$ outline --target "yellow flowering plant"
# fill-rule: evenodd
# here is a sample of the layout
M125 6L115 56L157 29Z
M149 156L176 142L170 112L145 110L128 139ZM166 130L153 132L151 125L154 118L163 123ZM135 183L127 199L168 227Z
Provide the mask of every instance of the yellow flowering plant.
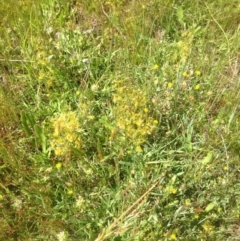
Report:
M154 119L149 111L147 97L146 93L128 80L119 80L114 82L113 89L114 89L113 98L113 104L112 108L113 118L115 125L112 129L109 139L112 143L120 141L126 145L131 144L136 147L138 151L140 149L139 145L143 144L147 140L147 136L151 134L156 128L158 124L158 121Z
M81 129L79 121L76 112L70 111L68 112L64 112L58 115L54 118L52 119L53 131L52 135L50 137L50 143L51 147L54 152L55 155L59 157L66 157L70 155L71 153L71 147L78 148L80 148L82 143L80 135Z

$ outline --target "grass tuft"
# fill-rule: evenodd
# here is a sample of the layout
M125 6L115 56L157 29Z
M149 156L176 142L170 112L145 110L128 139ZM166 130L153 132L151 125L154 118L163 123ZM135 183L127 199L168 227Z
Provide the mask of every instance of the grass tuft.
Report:
M184 240L239 240L240 194L239 177L239 142L240 124L239 120L240 66L239 21L240 5L236 0L214 2L209 0L192 2L187 0L177 3L171 0L127 1L122 0L104 1L44 1L9 1L2 2L0 9L1 20L0 27L0 205L1 209L0 240L55 240L62 241L93 240L97 241L110 240L157 241Z

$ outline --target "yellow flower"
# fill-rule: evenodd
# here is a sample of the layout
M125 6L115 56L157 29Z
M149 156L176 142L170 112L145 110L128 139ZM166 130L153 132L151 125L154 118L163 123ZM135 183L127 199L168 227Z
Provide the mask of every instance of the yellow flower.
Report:
M157 65L156 63L153 67L154 70L157 70L159 67L158 63Z
M135 122L138 127L142 126L143 122L143 121L144 120L140 119Z
M154 125L157 125L158 123L157 119L156 121L155 119L153 122Z
M136 152L141 153L143 151L141 147L142 146L137 146L136 148Z
M195 87L195 90L199 90L200 89L200 85L198 83Z
M62 156L64 153L63 149L58 147L56 147L54 151L56 156Z
M210 233L214 231L214 226L208 221L205 222L205 224L204 222L202 226L205 231Z
M192 205L191 204L190 199L186 199L185 201L185 205L188 206Z
M71 133L66 133L66 137L65 137L67 141L71 143L74 142L75 138L75 136Z
M142 5L142 9L145 9L147 7L144 5Z
M68 190L68 195L72 195L73 194L73 190L71 189Z
M171 88L173 85L173 83L171 82L168 83L168 88Z
M148 108L144 108L144 112L147 113L149 111Z
M194 219L198 219L199 217L198 213L197 215L196 213L194 216Z
M229 169L227 168L229 167L225 166L224 165L223 170L227 171Z
M173 234L171 234L170 239L173 240L177 240L176 236L173 232Z
M62 167L62 163L57 163L56 166L57 169L60 169Z
M182 76L187 77L188 75L186 71L184 71L182 75Z
M88 120L92 120L95 119L95 116L91 115L87 117L90 119Z
M200 70L196 70L195 73L198 77L201 73L201 71Z
M177 189L175 188L171 188L171 192L172 194L176 194L177 193Z

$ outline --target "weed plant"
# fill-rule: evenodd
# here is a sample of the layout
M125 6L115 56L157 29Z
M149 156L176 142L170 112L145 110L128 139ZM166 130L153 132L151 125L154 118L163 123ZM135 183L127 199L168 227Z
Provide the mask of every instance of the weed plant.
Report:
M240 6L239 1L177 1L169 0L129 1L119 0L105 1L59 0L19 1L7 0L0 4L0 159L0 240L51 240L63 241L96 240L134 241L205 240L240 240L240 190L239 177L240 161L239 156L240 140L239 104L240 82L240 44L239 40Z

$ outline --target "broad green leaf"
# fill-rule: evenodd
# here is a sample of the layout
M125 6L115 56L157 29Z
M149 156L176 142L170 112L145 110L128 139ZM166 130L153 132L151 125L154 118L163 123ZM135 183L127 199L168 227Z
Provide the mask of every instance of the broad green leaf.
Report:
M44 134L43 130L40 126L36 125L35 124L34 128L38 143L39 141L40 143L41 144L43 153L46 153L47 146L46 143L46 136Z
M208 212L212 210L215 206L215 203L210 203L210 205L209 203L205 209L206 212Z
M183 18L184 20L184 15L182 7L178 7L177 10L177 16L178 20L182 26L183 24L184 26L184 22Z

